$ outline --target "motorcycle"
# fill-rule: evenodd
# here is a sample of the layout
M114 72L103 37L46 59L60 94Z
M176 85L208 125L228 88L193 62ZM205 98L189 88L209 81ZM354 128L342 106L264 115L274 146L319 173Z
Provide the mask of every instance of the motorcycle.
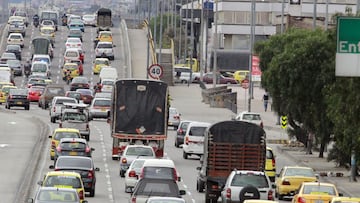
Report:
M62 20L62 26L67 26L67 17L63 17Z
M38 20L34 20L33 23L33 24L35 27L36 29L39 25L39 21Z
M31 73L31 71L26 69L25 68L24 73L26 77L27 79Z

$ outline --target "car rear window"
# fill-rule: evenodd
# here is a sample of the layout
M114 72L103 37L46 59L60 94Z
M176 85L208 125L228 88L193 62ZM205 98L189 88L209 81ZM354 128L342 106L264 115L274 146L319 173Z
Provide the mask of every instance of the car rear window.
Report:
M56 102L56 104L73 103L76 103L76 101L72 99L57 99Z
M71 142L61 142L60 145L61 149L64 150L69 150L82 151L86 149L86 144L81 142L73 142L69 141Z
M112 49L112 44L110 43L99 43L97 46L97 48L107 48Z
M72 176L48 176L45 181L44 186L49 187L64 186L72 186L72 188L82 188L81 181L78 177Z
M266 159L273 159L274 157L273 152L270 150L266 150Z
M82 159L76 158L71 158L67 157L65 158L59 157L57 161L56 162L56 167L59 168L63 167L66 168L75 168L79 167L84 168L92 168L92 163L91 159L83 158Z
M78 52L74 51L69 51L67 52L66 52L65 56L68 57L78 57Z
M154 156L153 152L150 148L140 147L131 147L126 150L126 155L133 156Z
M244 187L250 185L251 185L258 188L264 188L269 187L269 185L265 175L260 175L254 174L248 173L250 174L236 174L233 178L231 184L231 186L235 186Z
M168 182L162 181L160 182L151 181L147 182L142 182L139 186L135 194L136 195L156 196L163 196L178 197L179 195L179 191L175 182Z
M261 120L261 118L259 114L244 114L243 117L244 120Z
M173 168L165 167L155 167L147 166L143 168L143 178L161 179L167 179L174 180L175 178L175 171Z
M315 177L315 176L314 172L310 169L302 168L288 168L285 172L284 176L300 176Z
M334 189L335 188L331 186L317 185L305 185L303 190L303 194L317 194L321 193L329 195L334 195L336 194Z
M54 137L55 140L59 140L63 138L80 138L79 134L74 132L57 132Z
M111 101L109 100L98 100L100 99L94 101L94 106L109 107L111 103Z
M64 94L65 94L64 89L62 88L48 88L47 91L49 94L59 95ZM43 78L42 80L45 82L45 81Z
M189 131L189 136L204 136L204 133L206 129L206 127L202 127L192 126Z

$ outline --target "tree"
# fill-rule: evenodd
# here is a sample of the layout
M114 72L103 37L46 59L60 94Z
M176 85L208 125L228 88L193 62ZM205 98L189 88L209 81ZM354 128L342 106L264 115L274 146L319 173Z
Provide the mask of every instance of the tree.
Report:
M332 132L332 121L327 117L326 110L326 102L324 92L324 88L332 84L335 78L334 74L335 43L331 41L332 37L330 33L320 30L290 29L286 33L278 35L272 36L269 40L260 42L255 45L255 52L260 56L260 66L263 72L262 79L262 86L272 95L273 101L273 109L281 115L287 115L291 127L290 134L293 134L298 140L306 145L309 132L314 133L317 141L321 144L319 157L323 157L323 152Z

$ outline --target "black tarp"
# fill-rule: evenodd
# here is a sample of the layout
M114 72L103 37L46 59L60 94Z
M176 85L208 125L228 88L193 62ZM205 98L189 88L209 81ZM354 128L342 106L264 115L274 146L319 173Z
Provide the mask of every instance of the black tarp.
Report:
M161 81L149 80L119 80L116 81L113 93L113 100L112 111L113 127L114 133L135 134L140 134L145 135L156 134L165 135L166 125L165 126L167 111L167 84Z
M33 54L45 54L45 55L49 54L49 44L51 43L49 39L45 37L37 37L32 40L33 50Z
M210 142L235 143L240 143L255 144L266 143L266 133L262 128L255 124L247 122L241 121L223 121L214 124L210 126L207 132L207 135Z
M99 17L100 16L104 15L108 16L111 16L112 14L111 10L106 8L100 8L97 13Z

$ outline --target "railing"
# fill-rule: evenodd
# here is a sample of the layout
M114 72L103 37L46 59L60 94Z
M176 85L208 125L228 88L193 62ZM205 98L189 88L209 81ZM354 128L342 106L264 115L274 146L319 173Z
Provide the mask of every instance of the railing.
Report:
M121 20L121 28L123 32L123 36L122 34L124 45L125 43L125 47L127 54L125 58L125 62L127 69L127 73L126 77L128 78L132 78L132 64L131 60L132 60L131 50L129 38L127 25L125 21L126 20Z

